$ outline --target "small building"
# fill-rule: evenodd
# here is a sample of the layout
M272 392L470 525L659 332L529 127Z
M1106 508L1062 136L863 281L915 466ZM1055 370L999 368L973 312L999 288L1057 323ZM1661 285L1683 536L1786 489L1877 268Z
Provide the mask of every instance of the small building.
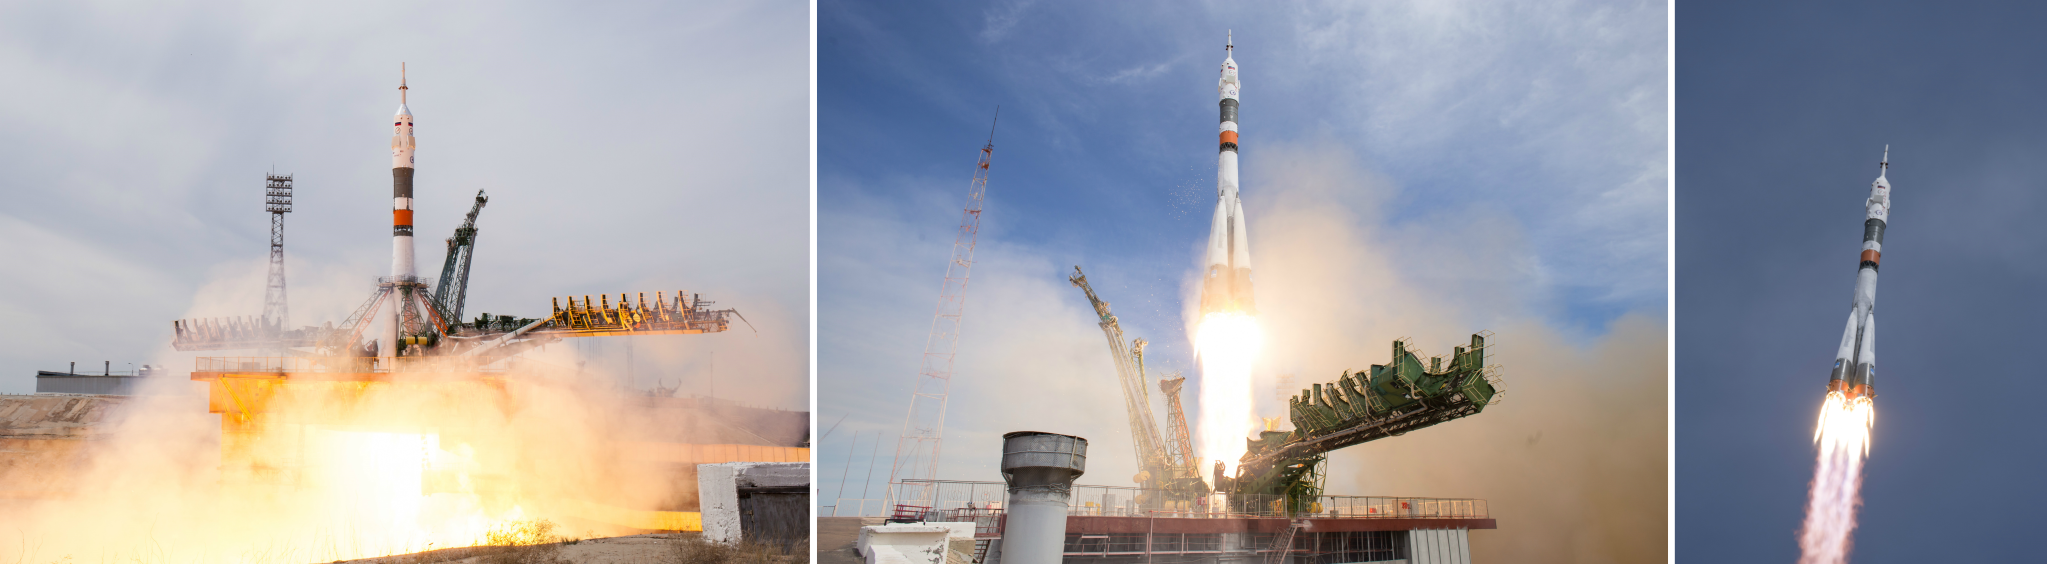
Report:
M167 369L150 365L145 365L133 372L116 372L109 370L101 374L79 374L74 372L38 371L36 377L36 393L47 394L137 395L143 393L141 387L145 378L170 375Z

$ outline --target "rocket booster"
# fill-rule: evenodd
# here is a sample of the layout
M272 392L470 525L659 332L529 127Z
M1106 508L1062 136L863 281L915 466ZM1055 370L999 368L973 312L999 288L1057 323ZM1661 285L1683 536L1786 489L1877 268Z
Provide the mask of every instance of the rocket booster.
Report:
M1237 65L1233 59L1233 41L1226 42L1226 57L1221 67L1221 77L1218 84L1220 113L1218 169L1218 196L1205 258L1205 271L1200 298L1202 314L1233 312L1256 315L1253 297L1251 261L1244 215L1238 195L1238 130L1237 121L1240 85Z
M1886 146L1878 177L1872 184L1870 194L1866 202L1867 215L1852 307L1837 354L1828 387L1829 392L1842 392L1849 400L1874 397L1874 390L1876 318L1874 313L1876 288L1883 240L1890 206L1890 187L1886 177L1888 162Z
M413 118L406 103L406 93L408 89L401 71L401 103L394 118L394 134L391 144L393 172L393 221L394 249L391 275L395 277L415 275L413 235L412 230L414 153L417 145L413 133Z
M400 105L394 117L394 135L391 142L393 183L393 249L391 273L394 282L400 282L416 276L413 233L413 189L415 140L413 121L406 99L407 89L403 65L401 65ZM397 349L403 305L403 293L394 291L389 294L390 303L383 308L386 324L378 350L381 357L395 357Z

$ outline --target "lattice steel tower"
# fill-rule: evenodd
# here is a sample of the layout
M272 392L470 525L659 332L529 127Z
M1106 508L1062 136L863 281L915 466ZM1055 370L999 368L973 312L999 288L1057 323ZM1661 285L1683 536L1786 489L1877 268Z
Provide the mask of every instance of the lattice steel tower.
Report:
M889 476L889 485L907 479L934 480L940 452L943 424L960 327L965 292L970 273L992 152L993 122L988 143L982 148L969 189L969 200L964 210L924 353L920 372ZM929 491L901 500L896 487L889 487L885 497L884 510L905 499L930 500Z
M288 312L284 263L284 215L292 210L293 175L266 174L266 210L272 215L267 285L263 310L263 321L277 330L283 330L288 325Z

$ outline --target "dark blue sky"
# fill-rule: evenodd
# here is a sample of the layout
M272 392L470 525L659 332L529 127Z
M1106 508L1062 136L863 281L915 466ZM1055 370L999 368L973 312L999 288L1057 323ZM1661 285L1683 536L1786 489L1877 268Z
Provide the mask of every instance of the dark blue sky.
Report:
M1880 321L1877 419L1853 561L1860 563L2036 561L2029 528L2046 486L2039 479L2047 417L2027 400L2047 393L2031 358L2042 308L2028 299L2047 279L2040 257L2047 246L2041 155L2047 153L2047 108L2041 104L2047 40L2036 28L2047 10L2000 3L1820 2L1709 2L1682 5L1677 18L1677 547L1682 562L1790 562L1798 556L1795 539L1814 462L1811 435L1821 394L1850 304L1867 191L1884 144L1890 144L1894 198L1876 307Z

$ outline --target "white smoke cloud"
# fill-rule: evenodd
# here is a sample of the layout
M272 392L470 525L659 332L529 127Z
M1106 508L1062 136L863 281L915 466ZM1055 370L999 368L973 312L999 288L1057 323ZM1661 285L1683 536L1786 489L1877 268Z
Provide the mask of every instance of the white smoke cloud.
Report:
M1250 181L1269 188L1270 198L1248 207L1258 248L1261 319L1268 331L1265 377L1292 372L1296 389L1390 361L1390 341L1408 336L1420 350L1442 355L1480 330L1493 330L1488 362L1504 368L1504 400L1479 415L1334 452L1329 461L1330 494L1486 498L1500 529L1472 532L1474 559L1532 562L1636 562L1663 557L1665 532L1666 340L1660 312L1632 312L1589 339L1552 327L1533 314L1525 287L1527 244L1519 226L1484 207L1442 210L1420 218L1387 217L1380 205L1399 189L1357 166L1352 157L1331 143L1283 143L1266 150L1267 162ZM1285 409L1276 397L1264 412L1279 417Z

